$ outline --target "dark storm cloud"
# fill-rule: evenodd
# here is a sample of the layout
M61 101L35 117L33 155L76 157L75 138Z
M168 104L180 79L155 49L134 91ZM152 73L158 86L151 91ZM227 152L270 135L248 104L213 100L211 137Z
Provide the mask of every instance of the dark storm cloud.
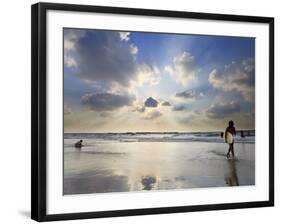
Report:
M171 109L174 111L181 111L185 110L185 106L183 105L176 105Z
M165 101L160 105L165 106L171 106L170 102L166 101Z
M213 104L206 112L208 117L211 118L222 118L227 117L227 116L240 111L240 105L236 102L231 102L227 103L221 103Z
M144 103L146 107L157 107L158 105L158 101L154 99L151 97L149 97L149 99L148 97Z
M117 83L123 86L129 86L130 80L135 79L137 66L135 59L135 54L132 48L134 46L126 41L121 41L120 32L87 30L82 33L74 29L65 29L64 32L65 46L65 50L68 57L65 64L69 64L77 67L77 75L83 79L83 80L96 82L97 81L102 81L112 83Z
M108 111L117 109L126 106L128 106L132 105L133 101L135 100L135 96L129 95L121 95L109 93L99 93L95 94L91 93L93 94L86 94L81 97L81 99L82 103L90 107L90 109L98 111L104 111L102 110Z

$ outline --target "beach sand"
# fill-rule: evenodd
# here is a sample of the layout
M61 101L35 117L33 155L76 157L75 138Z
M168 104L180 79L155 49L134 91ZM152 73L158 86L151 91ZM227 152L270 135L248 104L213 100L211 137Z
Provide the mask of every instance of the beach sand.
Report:
M228 149L228 145L224 143L196 142L142 142L97 143L88 147L86 146L80 150L73 147L65 147L64 152L64 195L115 192L180 189L234 186L251 185L255 185L255 144L241 143L236 143L234 147L236 159L227 160L225 155Z

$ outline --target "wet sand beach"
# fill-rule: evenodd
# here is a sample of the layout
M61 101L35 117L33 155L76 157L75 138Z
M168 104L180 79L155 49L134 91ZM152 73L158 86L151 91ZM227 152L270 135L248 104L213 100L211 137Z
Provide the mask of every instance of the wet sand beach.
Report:
M99 142L77 149L70 145L64 147L64 195L116 192L161 190L198 188L255 185L255 144L249 143L236 143L235 146L236 159L227 160L225 155L227 151L228 147L225 143L201 142Z

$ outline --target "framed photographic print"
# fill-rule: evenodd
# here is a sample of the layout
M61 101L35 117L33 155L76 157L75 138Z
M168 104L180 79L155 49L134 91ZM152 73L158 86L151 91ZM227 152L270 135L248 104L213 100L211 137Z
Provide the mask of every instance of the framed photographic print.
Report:
M274 18L143 9L45 3L39 3L32 6L32 219L43 221L138 215L273 206L274 202L274 24Z

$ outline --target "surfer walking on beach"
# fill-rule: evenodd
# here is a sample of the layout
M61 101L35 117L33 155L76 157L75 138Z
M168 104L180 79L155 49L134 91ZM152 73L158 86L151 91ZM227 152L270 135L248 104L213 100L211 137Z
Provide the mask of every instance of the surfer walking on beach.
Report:
M233 158L234 158L234 135L236 135L236 131L234 126L234 122L232 120L228 122L230 123L229 124L227 128L226 129L224 137L225 135L225 142L229 144L229 149L226 156L227 156L228 159L230 157L230 153L231 153Z

